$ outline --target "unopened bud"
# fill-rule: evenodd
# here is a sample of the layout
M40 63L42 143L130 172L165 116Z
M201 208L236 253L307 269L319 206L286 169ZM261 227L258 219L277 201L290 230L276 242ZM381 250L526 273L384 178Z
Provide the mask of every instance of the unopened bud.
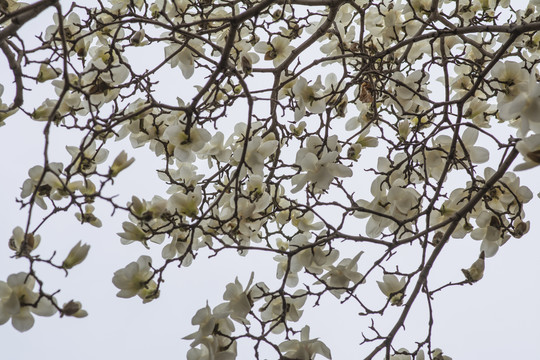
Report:
M40 67L37 78L38 83L39 82L43 82L54 79L59 75L60 71L52 68L51 66L45 63L42 63Z
M484 273L485 267L485 253L482 251L478 259L473 263L469 269L462 269L462 271L466 278L469 282L476 282L482 279Z
M133 34L133 35L130 39L130 43L134 45L140 45L144 39L145 37L145 33L144 29L141 29Z
M110 168L110 173L111 177L115 177L116 176L123 170L131 165L135 160L136 159L132 158L128 160L126 151L122 151L115 159L113 162L112 166Z
M66 269L70 269L84 261L88 253L90 246L86 244L82 246L80 241L72 248L67 257L63 262L62 267Z
M410 132L410 128L409 123L407 120L403 120L399 122L398 126L398 130L399 136L402 140L406 140Z
M82 305L80 302L71 300L68 303L64 304L62 311L63 314L67 316L71 316L79 318L85 317L89 314L84 310L82 309Z

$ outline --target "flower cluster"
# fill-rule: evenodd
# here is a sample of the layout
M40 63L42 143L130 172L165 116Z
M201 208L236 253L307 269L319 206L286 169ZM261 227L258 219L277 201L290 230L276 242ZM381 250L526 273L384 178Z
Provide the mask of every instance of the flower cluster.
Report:
M29 169L18 200L27 217L26 227L15 226L7 243L17 261L29 261L29 273L12 274L0 286L0 324L11 320L17 331L29 330L36 315L87 316L79 302L67 299L61 308L45 289L37 262L71 275L90 253L82 239L59 262L56 253L45 256L43 225L65 212L85 226L104 228L103 202L124 220L117 234L120 242L144 253L111 276L121 298L139 297L145 303L159 298L167 269L218 256L260 256L246 285L240 275L226 285L222 304L202 307L191 320L197 331L184 338L191 341L187 359L231 359L242 357L238 340L254 342L255 357L264 358L258 348L269 347L277 359L331 358L330 349L319 338L311 338L304 322L309 306L338 301L358 307L359 316L385 315L403 305L405 310L393 328L403 332L409 309L423 291L430 300L450 286L474 283L488 276L486 264L513 238L525 236L531 225L524 215L533 194L509 168L519 152L525 158L514 170L532 169L540 164L540 37L536 32L539 6L535 0L521 10L512 8L509 1L463 1L450 6L449 1L266 1L110 0L93 7L78 3L62 14L58 5L49 25L30 42L17 29L49 6L47 2L32 5L12 0L0 2L2 17L0 43L14 81L9 90L0 85L0 126L16 112L40 127L44 137L43 160ZM395 333L383 334L374 323L360 341L393 359L424 359L423 348L433 349L431 324L414 351L396 350ZM479 245L470 257L473 265L449 265L458 278L439 285L430 272L448 242L464 249L476 240ZM155 174L166 185L162 193L149 194L143 173ZM47 96L36 102L23 102L30 94L30 81ZM133 187L128 197L117 196L114 189L123 190L127 180ZM269 267L276 279L254 283ZM432 359L449 358L434 349ZM422 310L434 319L431 303ZM151 161L137 154L147 148ZM516 136L507 138L508 125ZM127 144L138 150L117 149ZM58 134L68 133L61 145ZM162 259L149 257L154 250Z

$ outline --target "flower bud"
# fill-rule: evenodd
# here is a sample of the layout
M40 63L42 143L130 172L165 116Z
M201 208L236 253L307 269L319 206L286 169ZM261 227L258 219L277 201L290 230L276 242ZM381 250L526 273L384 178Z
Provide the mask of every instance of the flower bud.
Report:
M60 70L53 69L52 67L45 63L42 63L39 70L37 78L38 83L39 82L43 82L57 78L60 72Z
M398 126L398 130L399 136L402 140L406 140L410 132L410 128L409 123L407 120L403 120L399 122Z
M115 177L116 176L123 170L130 166L135 160L136 159L132 158L128 160L126 151L122 151L115 159L113 162L112 166L110 168L110 173L111 177Z
M133 35L130 39L130 43L137 46L137 45L141 45L141 44L145 37L145 33L144 29L141 29L133 34Z
M70 269L84 261L88 253L90 246L86 244L82 246L80 241L72 248L67 257L63 262L62 267L65 269Z
M476 282L480 280L483 276L484 271L485 267L485 255L483 251L482 251L478 259L473 263L469 269L462 269L462 271L466 278L469 282Z
M84 310L82 309L82 305L79 301L70 300L68 303L64 304L62 311L63 315L76 317L79 318L85 317L89 314Z

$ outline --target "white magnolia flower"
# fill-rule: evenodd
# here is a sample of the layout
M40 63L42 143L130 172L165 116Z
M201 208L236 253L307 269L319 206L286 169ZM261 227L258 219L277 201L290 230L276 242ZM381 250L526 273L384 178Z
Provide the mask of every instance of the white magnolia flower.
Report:
M427 109L429 105L427 101L422 99L420 96L425 97L429 94L429 90L427 90L426 85L429 79L429 74L421 70L417 70L406 76L399 72L395 72L392 76L393 81L389 84L394 88L395 98L389 98L386 103L395 105L400 113L417 113Z
M225 293L223 295L223 299L227 301L227 302L217 306L214 311L219 313L224 312L229 314L230 318L240 323L249 325L251 323L246 319L253 306L250 294L251 290L251 285L253 281L254 273L252 273L248 283L245 288L242 285L236 276L235 282L227 284Z
M491 70L492 78L497 81L492 82L492 86L499 91L497 95L497 103L499 108L515 99L520 94L527 91L527 88L529 84L529 73L523 66L523 64L511 61L504 62L497 62Z
M262 308L261 317L264 322L271 322L272 333L282 333L285 329L282 318L284 307L286 310L285 321L298 322L304 312L301 309L305 303L307 296L306 292L303 290L298 290L291 296L285 296L285 307L284 305L282 296L273 297L268 295L265 299L266 303Z
M351 169L337 161L339 156L339 152L340 148L337 142L337 136L333 135L327 139L325 148L321 151L322 141L319 137L311 136L307 141L306 146L300 149L297 153L295 163L301 167L301 173L292 177L291 182L295 186L292 190L293 193L300 191L308 184L312 185L314 193L319 193L328 189L334 178L339 177L351 177L353 174Z
M116 176L123 170L130 166L135 160L135 158L130 158L129 160L127 154L123 149L120 154L114 159L113 163L110 168L109 172L112 178Z
M331 359L331 351L325 344L316 338L310 340L309 334L310 328L306 325L301 331L301 340L288 340L279 344L279 349L284 353L285 359L312 360L318 353L328 359Z
M322 93L318 92L324 88L319 75L314 84L310 85L304 77L300 76L296 81L292 89L293 92L297 101L298 109L295 110L295 120L297 121L304 116L306 109L311 113L320 114L326 109L326 100L322 97Z
M167 209L172 213L176 212L181 215L184 215L189 217L193 217L197 216L202 199L202 191L200 186L197 186L194 190L186 193L178 192L172 195L168 200Z
M44 169L41 165L37 165L29 169L28 173L29 178L24 181L20 197L25 198L31 195L35 192L36 194L34 198L35 203L43 209L47 209L47 206L43 198L49 198L55 200L61 199L64 195L64 184L62 179L60 176L63 169L63 163L48 163L48 170L43 176Z
M533 197L532 191L526 186L520 184L520 178L511 172L507 172L488 193L490 201L489 202L489 206L493 209L503 212L510 211L517 214L521 209L522 204L528 203ZM488 166L484 171L484 179L490 179L497 172Z
M51 316L56 313L56 309L52 303L45 297L40 297L39 293L34 293L33 290L36 280L27 273L21 272L20 273L8 275L7 282L0 281L0 325L5 324L10 318L14 328L21 332L26 331L33 327L34 321L33 314L40 316Z
M219 331L222 335L231 335L235 328L233 322L228 317L228 312L217 311L217 309L211 310L208 304L203 308L199 309L193 317L191 323L199 327L197 331L182 338L188 340L193 340L190 346L194 347L204 342L206 338Z
M486 257L491 257L495 255L501 245L509 239L510 235L506 234L503 235L501 220L494 214L486 210L481 212L476 221L478 227L471 232L471 237L476 240L482 240L480 251L484 252Z
M160 244L164 241L164 234L153 234L148 228L148 224L141 224L137 225L131 222L125 221L122 225L124 232L118 233L117 234L121 239L121 243L125 245L132 243L135 241L139 242L148 248L147 241L151 241L155 243Z
M54 68L50 66L50 65L46 63L42 63L39 69L39 71L37 77L37 81L39 82L43 82L57 78L62 72L62 70L58 68Z
M115 286L120 289L116 296L123 298L130 298L137 295L143 299L143 302L148 302L158 297L160 294L155 292L157 285L155 281L150 279L153 275L153 271L150 266L152 261L151 257L143 255L136 262L132 262L122 269L115 271L112 281Z
M224 336L215 335L211 335L204 338L200 341L200 348L191 348L187 354L187 360L234 360L237 356L237 343Z
M95 209L94 205L86 204L84 213L76 212L75 217L82 223L88 223L98 228L102 227L102 223L100 219L95 216L93 212Z
M192 38L185 43L173 43L164 48L165 57L172 68L179 67L181 70L184 77L188 80L193 75L195 67L196 51L201 54L205 54L203 43L201 40Z
M10 238L8 244L10 249L16 252L16 254L26 255L36 248L37 248L40 243L41 238L40 235L29 234L25 234L23 229L18 226L13 229L12 234L13 234ZM22 247L24 243L24 248Z
M528 82L527 87L517 94L511 101L503 103L498 103L499 115L502 120L511 120L519 116L520 118L520 135L525 136L530 129L536 133L540 133L540 117L537 115L540 114L540 85L537 81L534 73L531 73Z
M513 170L518 171L529 169L536 166L540 165L540 134L535 134L523 139L517 143L516 147L519 152L523 155L525 162L517 165Z
M241 176L245 176L247 172L246 168L248 168L252 174L263 175L264 161L277 150L279 143L277 140L267 140L263 139L259 136L256 136L249 140L245 154L243 143L235 149L232 156L233 164L240 164L243 158L245 164L242 168Z
M489 160L489 151L483 147L479 146L475 146L478 138L479 132L476 128L468 127L461 136L461 141L458 141L456 145L455 155L457 159L461 159L465 158L465 154L467 153L472 163L478 164L486 162ZM440 135L433 141L434 147L438 146L445 151L435 150L428 152L429 155L434 156L426 163L426 167L430 168L439 168L443 166L450 151L452 142L452 137L448 135ZM463 166L458 164L458 168ZM435 174L439 173L438 170Z
M210 169L213 165L211 158L219 161L217 162L227 163L230 159L232 152L224 142L224 137L223 133L218 131L202 149L199 154L199 158L207 158Z
M350 258L344 259L336 266L332 265L328 267L328 271L321 277L319 283L324 282L326 285L337 289L331 289L330 292L338 299L347 289L352 281L352 286L356 285L360 283L365 283L364 277L361 273L357 272L358 261L363 252L363 250L354 257L351 260Z
M471 194L463 188L459 188L452 191L449 198L440 206L440 208L433 212L430 217L430 226L438 224L446 221L453 217L455 213L463 207L463 201ZM452 237L458 239L464 238L472 229L468 222L469 215L465 218L462 218L452 234ZM440 230L443 231L450 225L447 225Z
M402 291L406 284L406 278L404 277L398 280L397 276L393 274L384 274L382 282L376 281L380 289L386 296L390 298L390 304L398 306L402 305L404 295L403 291Z
M188 134L186 131L186 126L182 123L176 123L178 124L168 126L163 135L163 139L169 141L170 144L174 146L174 155L176 159L182 162L192 162L196 160L195 153L203 149L206 144L211 140L211 134L206 129L202 128L191 127Z
M291 272L297 272L304 268L311 273L318 274L322 274L323 269L328 269L339 257L339 251L335 249L329 250L331 249L325 250L323 246L317 246L313 247L309 240L310 233L302 233L294 236L288 245L291 252L296 252L300 248L304 248L292 257L291 264Z
M81 172L84 174L88 174L93 173L96 169L97 165L105 162L108 156L109 152L107 149L101 148L98 150L96 150L96 142L92 142L88 145L85 144L81 145L82 151L80 147L70 146L66 146L66 149L72 157L72 165L70 169L71 173Z
M285 284L289 287L293 287L297 286L299 280L298 273L301 267L289 265L290 257L286 255L276 255L273 259L277 262L277 266L276 275L277 279L283 279L285 275L287 276Z
M286 58L288 58L294 48L290 44L290 40L281 36L277 36L272 39L270 43L260 42L256 44L254 48L256 52L264 54L264 60L272 60L275 67L279 66Z

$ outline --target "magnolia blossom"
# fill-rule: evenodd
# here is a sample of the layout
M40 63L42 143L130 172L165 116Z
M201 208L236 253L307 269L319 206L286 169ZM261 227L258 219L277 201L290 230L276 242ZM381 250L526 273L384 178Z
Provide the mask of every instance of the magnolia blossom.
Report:
M0 127L4 125L5 125L4 120L8 117L12 115L16 112L17 112L18 108L13 109L9 111L8 112L9 107L8 105L3 103L1 97L4 91L4 87L1 83L0 85Z
M540 165L540 134L536 134L528 137L518 142L516 146L517 150L523 155L525 162L517 165L513 170L519 171L528 169Z
M201 54L204 54L204 49L203 42L198 39L191 38L189 41L177 43L173 43L164 48L165 57L172 68L179 67L181 70L184 77L188 80L193 75L195 68L195 63L196 51Z
M339 156L337 140L337 136L328 137L326 146L330 151L325 148L321 151L319 151L322 146L322 140L318 137L313 136L308 139L306 146L298 151L296 157L296 164L301 167L302 173L295 175L291 180L292 184L296 186L292 190L293 194L303 189L308 183L313 186L313 192L318 193L327 190L335 177L351 177L353 174L351 169L337 161Z
M227 335L231 335L235 328L233 322L228 317L228 312L216 311L216 308L213 312L207 304L206 307L199 309L193 317L191 323L199 327L197 331L182 338L188 340L193 340L189 346L194 347L204 342L206 338L219 331L222 334Z
M453 190L448 199L435 211L431 214L430 221L430 226L447 221L454 216L454 214L462 208L465 200L469 194L464 188L460 188ZM462 218L452 234L452 237L458 239L464 238L472 229L471 225L467 223L469 216L464 217L466 218ZM446 229L450 225L446 225L442 230Z
M507 211L511 211L514 213L519 213L523 204L527 203L534 197L532 192L526 185L520 185L520 178L511 172L506 172L498 182L488 193L490 199L489 204L491 208L502 212ZM484 178L489 179L495 175L496 171L488 166L484 171Z
M107 159L109 152L107 149L103 148L96 150L96 142L92 142L89 144L82 144L81 147L70 146L66 146L66 149L72 157L73 166L69 168L71 173L82 172L83 174L87 174L95 172L97 165L103 163Z
M16 252L17 254L26 255L36 248L37 248L40 243L41 239L40 235L29 234L25 234L23 229L18 226L13 229L12 234L13 234L10 238L8 244L10 249Z
M236 359L237 355L237 343L222 336L209 336L201 340L200 348L191 348L187 353L187 360L212 360L216 359L231 360Z
M486 257L491 257L495 255L501 245L509 239L510 235L503 233L501 221L497 216L489 211L482 211L476 220L478 227L471 232L471 237L476 240L482 240L480 251L484 252Z
M540 133L540 119L538 115L540 112L540 84L537 82L535 73L531 73L528 82L527 87L520 92L509 102L498 104L500 118L504 120L510 120L518 116L520 117L520 135L525 136L530 129L536 133Z
M256 136L249 140L247 147L244 152L244 144L241 143L234 151L232 155L233 164L240 164L243 160L245 164L242 168L241 176L245 176L247 172L246 167L252 174L262 175L265 160L278 149L279 143L277 140L263 138Z
M190 217L194 217L198 214L199 210L199 206L202 200L202 194L201 187L197 186L194 190L187 193L178 192L174 194L170 197L168 201L167 208L171 213L177 212L178 214L183 215Z
M397 276L393 274L384 274L382 282L376 281L381 291L389 298L392 305L400 306L402 303L404 295L403 291L402 291L406 284L406 278L404 277L398 280Z
M320 354L326 358L331 360L331 351L325 344L316 338L312 339L309 336L310 328L306 325L301 331L301 336L300 340L289 340L282 342L279 346L280 351L282 351L287 359L310 360L314 358L316 354Z
M160 293L156 293L157 285L155 281L150 279L153 275L153 271L150 266L152 261L151 257L143 255L136 262L132 262L122 269L115 271L112 281L115 286L120 289L116 296L123 298L130 298L136 295L143 299L144 304L158 297Z
M304 290L297 290L291 297L287 296L284 297L280 296L268 296L265 298L266 304L261 309L261 317L263 321L271 321L272 332L277 334L282 332L285 330L285 326L282 321L282 315L285 307L286 310L285 321L295 322L299 321L303 313L301 309L305 303L307 297ZM284 307L283 301L285 301L285 305Z
M301 212L298 210L293 210L290 214L290 223L301 231L304 232L315 230L320 230L324 228L324 223L320 222L314 222L315 214L311 211ZM286 213L285 211L281 214Z
M108 46L102 46L100 47L94 47L89 50L92 57L91 65L87 66L80 82L82 87L90 94L90 103L95 106L100 107L105 103L109 102L117 98L120 92L119 85L123 84L130 75L129 68L124 64L129 62L122 56L122 63L116 55L116 52L112 51Z
M463 133L456 144L455 155L457 159L465 159L467 154L471 162L477 164L487 162L489 159L489 151L483 147L475 145L477 141L479 133L477 129L470 127L468 127ZM437 179L440 177L448 156L450 152L452 143L452 137L444 134L438 136L433 142L434 147L440 147L441 150L434 149L426 152L426 169L430 175ZM463 165L459 163L456 165L459 170ZM417 158L421 161L421 156Z
M425 86L429 79L429 74L421 70L417 70L406 76L399 72L395 72L392 76L393 82L391 83L395 90L395 99L389 98L387 102L396 106L400 113L416 113L424 110L428 108L428 102L421 98L427 96L429 93Z
M387 199L390 204L389 207L389 214L398 220L402 220L412 216L413 215L418 212L420 195L413 187L408 187L406 181L403 179L396 179L388 190Z
M319 114L325 110L326 106L326 101L319 92L320 90L325 89L321 82L321 78L319 75L313 85L309 85L306 79L300 76L292 88L294 94L299 108L295 110L295 120L297 121L304 116L306 109L312 113Z
M82 223L88 223L98 228L99 228L103 225L102 224L101 220L94 215L93 212L95 209L94 205L86 204L84 213L76 212L75 217Z
M21 272L20 273L8 275L7 282L0 281L0 325L5 324L10 318L14 328L21 332L26 331L33 327L34 321L33 314L41 316L52 316L57 310L50 300L33 292L36 280L27 273Z
M264 60L272 60L275 67L279 66L286 58L288 58L294 48L290 44L290 40L281 36L276 36L268 43L260 42L256 44L254 48L256 52L264 54Z
M227 302L217 306L214 311L218 313L224 312L229 314L230 318L240 323L249 325L251 323L247 320L247 316L253 307L251 289L252 281L253 283L254 273L252 273L248 283L245 288L241 284L236 277L234 283L227 284L225 293L223 295L223 299L227 301Z
M268 219L265 215L271 210L269 207L273 198L269 193L265 192L258 196L249 198L243 197L237 199L233 196L229 196L219 214L220 218L227 222L223 228L227 234L223 240L231 244L235 243L244 246L249 246L251 242L260 242L259 232L261 228ZM241 252L241 255L247 255L247 250Z
M148 225L143 224L137 225L131 222L126 222L122 223L123 232L117 234L121 239L121 243L125 245L132 243L135 241L139 242L148 248L147 241L151 241L155 243L160 244L164 241L164 234L153 234L151 230L148 229Z
M43 82L54 79L59 76L60 73L61 75L61 69L51 67L48 63L44 63L40 65L39 71L37 77L37 81L39 82Z
M25 198L31 195L35 192L34 202L43 209L47 209L47 206L44 200L45 197L55 200L60 200L63 196L64 183L60 175L63 169L63 163L49 163L47 171L44 172L44 168L39 165L32 167L28 172L29 178L23 182L21 197Z
M353 258L344 259L336 266L332 265L328 267L328 271L320 278L320 282L337 289L331 289L330 292L338 299L346 290L344 289L349 287L349 283L352 282L353 286L361 283L365 283L364 275L358 272L357 273L358 261L363 252L363 250Z
M529 73L523 66L523 64L512 61L507 61L505 62L497 62L491 70L492 78L496 81L492 82L492 86L499 91L497 94L497 103L499 108L515 99L520 94L526 92L529 85Z
M202 128L191 127L188 134L187 132L186 125L182 123L176 123L178 124L168 126L163 135L164 139L169 141L170 144L174 146L174 155L178 161L192 162L196 160L195 153L203 149L206 143L208 143L211 139L211 134L206 129Z
M285 255L276 255L273 259L277 262L277 266L276 275L277 279L283 279L286 275L285 285L289 287L296 287L299 281L298 271L302 268L298 266L293 267L293 266L289 264L290 260L289 256Z
M310 245L309 237L310 233L301 233L303 234L298 234L293 237L289 244L289 248L291 252L297 252L293 257L292 255L291 266L291 272L297 272L304 268L311 273L318 274L322 274L324 269L329 269L332 265L339 257L339 251L335 249L329 249L325 250L323 246L308 247L298 252L299 249Z
M210 168L213 166L212 159L214 159L219 162L227 163L230 159L232 152L224 142L224 137L223 133L218 131L202 149L199 154L200 158L208 158L208 164Z

